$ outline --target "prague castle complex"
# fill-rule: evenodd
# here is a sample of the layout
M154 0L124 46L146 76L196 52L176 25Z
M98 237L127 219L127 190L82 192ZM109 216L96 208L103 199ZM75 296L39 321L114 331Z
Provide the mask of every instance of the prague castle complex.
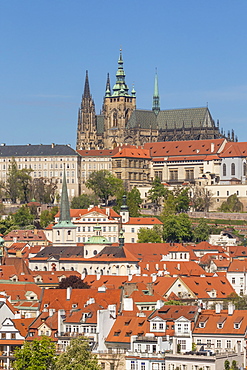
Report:
M136 108L136 93L134 89L130 92L125 80L125 72L123 66L122 52L120 51L115 85L111 89L110 78L108 73L105 92L101 114L97 115L95 109L95 105L90 90L88 72L86 72L85 86L81 104L78 115L77 144L76 146L77 150L102 149L111 149L124 143L135 145L143 145L148 142L214 139L223 137L223 132L219 132L219 123L215 124L208 107L182 109L160 110L160 103L158 85L158 77L156 72L155 78L152 109L148 110L141 110ZM229 133L227 138L234 141L234 132L231 138Z

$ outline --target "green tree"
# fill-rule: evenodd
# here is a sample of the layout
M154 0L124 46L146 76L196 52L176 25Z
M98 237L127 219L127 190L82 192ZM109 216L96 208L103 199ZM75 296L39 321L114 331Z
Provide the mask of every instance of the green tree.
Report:
M163 227L160 225L153 225L155 226L151 229L145 228L140 228L138 232L138 238L137 242L140 243L161 243L162 241Z
M210 230L210 228L208 224L207 223L206 219L202 218L201 218L198 223L198 225L194 228L193 233L193 238L196 242L205 241L209 238Z
M6 234L11 230L14 228L14 223L13 219L11 215L8 216L8 217L4 219L0 219L0 233L2 234Z
M30 175L30 173L33 171L30 169L20 169L22 170L18 170L18 174L19 192L19 197L21 201L21 202L28 203L31 197L31 185L32 179Z
M227 297L226 302L229 303L229 302L234 304L235 308L238 310L247 310L247 297L246 295L240 296L235 293L232 293Z
M193 236L192 227L192 222L187 214L183 213L180 213L177 217L178 219L180 232L179 235L179 241L182 242L186 242L191 241Z
M98 171L95 171L90 174L89 178L86 183L86 187L92 190L98 198L99 197L106 205L110 196L117 196L117 193L123 189L123 181L114 176L112 173L106 170L102 170Z
M192 223L187 214L182 213L178 215L172 214L164 216L166 217L161 217L164 225L163 237L164 241L169 242L184 242L189 241L191 240L193 235L192 232Z
M226 201L222 203L220 208L218 209L222 212L242 212L243 210L243 205L241 201L238 198L236 194L233 194L229 196Z
M17 211L17 212L12 215L13 220L14 224L21 228L26 226L29 225L33 224L34 218L34 217L31 213L29 208L25 205L22 205Z
M40 226L43 228L47 227L50 223L54 222L55 216L56 215L58 211L58 207L56 206L49 210L45 210L41 212L40 219Z
M152 203L154 203L155 210L159 209L160 208L163 201L167 196L168 192L169 192L167 188L165 188L161 181L159 177L155 177L152 183L152 186L148 193L148 199L151 200Z
M226 370L230 370L230 361L229 360L225 360L224 365L224 369Z
M129 209L129 213L131 217L139 217L140 215L140 206L142 203L141 195L139 190L135 187L133 187L131 191L127 193L127 205Z
M54 366L56 361L55 352L56 348L54 343L50 339L46 337L41 337L43 338L39 340L35 339L30 342L25 341L23 347L15 349L14 356L15 360L13 363L13 370L50 370L54 369Z
M189 188L187 186L186 188L182 187L179 187L174 190L175 202L176 213L177 212L184 212L188 211L190 202L189 192Z
M213 201L212 198L212 192L206 189L205 187L195 186L193 189L193 195L191 200L192 202L192 204L195 210L200 212L209 211L209 209Z
M17 164L14 158L12 158L7 174L7 176L6 185L2 184L6 193L6 196L14 203L16 203L17 199L19 196L19 190L18 171Z
M163 238L165 242L176 242L180 241L180 232L179 228L180 228L178 217L174 214L169 215L171 216L167 216L164 218L162 218L163 224L164 225Z
M59 356L56 363L55 370L100 370L101 367L98 363L96 356L91 353L88 341L85 337L77 337L79 338L72 339L69 346L67 346L66 350Z
M90 205L94 205L98 204L99 200L98 197L93 194L81 194L80 196L76 197L73 198L71 202L71 208L74 209L87 209Z

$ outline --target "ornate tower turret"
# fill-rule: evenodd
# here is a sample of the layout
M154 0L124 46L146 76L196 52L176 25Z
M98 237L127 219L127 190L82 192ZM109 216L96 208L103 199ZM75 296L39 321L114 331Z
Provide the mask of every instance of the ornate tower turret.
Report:
M118 63L118 68L116 74L116 82L111 93L110 85L109 74L107 79L106 90L104 98L103 108L104 120L104 148L108 148L110 149L119 144L123 143L125 135L126 125L133 111L136 107L136 93L134 88L130 94L127 85L125 81L125 73L123 67L123 63L122 52L120 49L120 53Z
M156 70L155 77L154 88L153 101L153 105L152 109L156 115L158 114L160 110L159 93L158 85L158 81L157 68Z
M88 71L86 71L86 75L84 88L84 92L82 97L81 106L79 109L78 116L77 142L76 149L86 149L95 148L97 145L97 129L96 120L95 107L94 102L90 93L89 81L88 76Z

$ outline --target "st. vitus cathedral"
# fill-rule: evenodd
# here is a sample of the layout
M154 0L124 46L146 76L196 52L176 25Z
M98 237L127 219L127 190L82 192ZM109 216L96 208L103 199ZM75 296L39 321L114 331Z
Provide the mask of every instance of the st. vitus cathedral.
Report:
M136 109L136 93L133 87L131 94L125 80L125 73L123 67L123 61L121 49L118 63L118 67L116 75L116 82L111 90L109 74L108 73L102 111L100 115L96 115L94 102L91 94L89 85L88 72L86 72L84 91L78 115L77 142L76 149L111 149L123 143L135 145L142 145L147 142L188 140L209 139L213 139L225 137L223 131L219 132L219 123L215 124L208 107L165 110L160 110L160 104L158 86L158 78L156 72L155 77L153 100L153 106L151 110L144 110ZM228 132L228 140L238 140L234 136L233 130L230 138L230 132Z

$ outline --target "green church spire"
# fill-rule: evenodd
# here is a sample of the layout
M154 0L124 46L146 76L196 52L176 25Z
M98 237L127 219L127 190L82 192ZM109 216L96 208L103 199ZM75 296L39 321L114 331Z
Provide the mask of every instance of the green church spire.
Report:
M116 82L113 88L113 92L112 96L130 96L129 93L127 84L125 82L125 73L123 67L123 60L122 55L122 51L120 48L120 53L118 63L118 69L116 73Z
M74 226L71 221L70 212L70 206L68 197L67 184L66 178L65 167L64 170L63 177L62 190L60 202L60 213L58 225L57 223L54 227L55 228L64 227L68 227L73 228Z
M156 68L155 77L154 88L153 101L153 105L152 109L156 115L158 114L160 110L159 94L158 83L158 79L157 70Z

